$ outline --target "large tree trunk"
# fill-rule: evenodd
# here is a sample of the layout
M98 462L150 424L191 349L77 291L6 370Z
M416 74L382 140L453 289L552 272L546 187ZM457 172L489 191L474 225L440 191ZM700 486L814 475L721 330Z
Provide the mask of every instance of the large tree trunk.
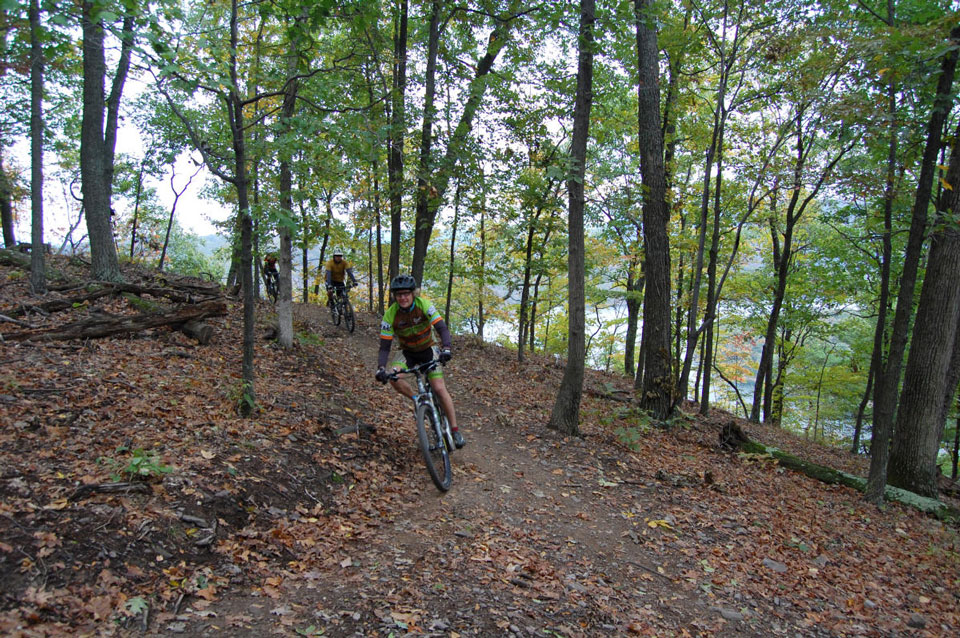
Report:
M43 94L43 60L39 0L31 0L29 14L31 37L31 201L32 208L31 221L31 273L30 278L31 288L34 294L43 294L47 292L45 273L45 258L43 212L43 112L42 108ZM6 240L6 219L4 233ZM0 179L6 179L1 174Z
M650 15L651 0L635 0L639 78L638 89L638 139L641 158L641 176L644 189L643 218L646 263L642 345L643 357L643 378L641 405L655 420L667 419L672 411L674 384L671 371L670 334L671 321L670 314L670 262L668 233L669 211L666 201L666 188L663 158L663 145L660 112L659 69L659 51L654 16Z
M280 264L279 291L277 307L278 317L278 343L287 350L293 346L292 287L292 252L293 234L290 222L284 221L294 219L292 195L293 179L291 165L292 157L281 150L279 168L280 205L284 219L279 223L280 249ZM290 130L296 109L296 101L299 85L297 78L298 61L300 57L298 36L294 35L288 46L286 76L281 114L281 126L286 131ZM303 17L295 19L298 25L304 22ZM292 33L299 33L299 28L293 28Z
M397 13L395 17L394 50L391 105L391 123L388 144L388 182L390 206L391 238L388 272L388 281L399 275L400 253L400 242L402 230L403 158L405 119L405 93L406 83L408 4L407 0L398 0L397 5Z
M887 359L878 369L874 392L873 430L871 444L871 463L865 500L880 505L887 479L887 466L890 454L889 443L894 422L900 377L907 341L917 277L927 226L928 210L943 128L953 103L952 90L957 60L957 49L953 48L943 59L934 104L927 127L927 141L922 160L901 277ZM955 27L950 34L950 44L955 47L960 37L960 27Z
M121 51L110 97L105 101L104 86L106 75L106 65L104 43L104 31L98 5L90 0L83 2L82 28L83 38L83 114L81 128L81 171L83 200L90 244L92 275L99 280L117 281L121 279L117 250L113 234L111 201L115 146L121 96L130 62L130 55L134 39L132 14L124 17L121 38Z
M947 393L947 381L960 315L960 287L956 284L960 277L960 232L950 219L960 213L960 143L956 142L959 129L954 134L954 149L946 180L953 188L946 191L938 216L940 223L935 228L919 302L896 420L889 466L889 484L932 498L937 496L937 479L940 472L936 463L942 434L944 397Z
M578 69L571 152L571 171L567 183L569 197L568 246L568 347L566 367L547 427L569 435L579 435L579 410L582 396L585 365L585 268L584 245L584 177L592 101L595 10L595 0L581 0L578 51Z

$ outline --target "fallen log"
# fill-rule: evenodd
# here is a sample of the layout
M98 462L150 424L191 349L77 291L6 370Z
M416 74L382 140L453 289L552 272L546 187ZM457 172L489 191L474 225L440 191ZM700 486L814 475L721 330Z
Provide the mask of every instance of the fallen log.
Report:
M178 327L184 333L197 341L201 345L207 345L211 340L214 334L214 328L208 324L198 320L190 320Z
M213 327L199 320L191 320L180 324L172 324L174 328L179 330L188 336L194 339L201 345L207 345L213 337L214 331ZM138 296L128 292L123 292L123 297L136 309L143 313L160 314L170 312L170 308Z
M176 326L208 317L225 315L227 311L226 303L217 299L201 303L185 305L168 312L154 313L142 313L137 315L123 316L100 315L83 320L47 329L31 330L0 335L0 339L7 341L17 341L34 340L51 341L107 337L138 332L146 329L164 326Z
M4 248L0 248L0 265L5 265L14 266L27 271L31 270L31 256L27 253ZM67 276L58 270L51 267L45 263L45 278L48 280L59 280L57 281L70 280Z
M773 447L769 447L750 439L735 421L731 421L722 427L720 435L720 446L726 449L738 450L747 454L769 456L782 466L828 484L837 484L846 486L861 492L866 492L866 479L807 461ZM924 497L908 491L888 485L885 489L885 499L910 506L943 520L960 521L960 510L935 499Z

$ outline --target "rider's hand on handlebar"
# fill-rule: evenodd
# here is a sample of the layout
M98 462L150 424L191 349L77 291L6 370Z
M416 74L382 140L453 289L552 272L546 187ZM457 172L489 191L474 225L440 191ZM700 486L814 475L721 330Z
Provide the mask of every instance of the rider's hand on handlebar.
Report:
M445 363L449 362L452 358L452 352L448 349L442 349L439 354L439 360L441 363Z
M380 367L377 371L375 376L377 380L381 383L385 384L389 379L389 374L384 367Z

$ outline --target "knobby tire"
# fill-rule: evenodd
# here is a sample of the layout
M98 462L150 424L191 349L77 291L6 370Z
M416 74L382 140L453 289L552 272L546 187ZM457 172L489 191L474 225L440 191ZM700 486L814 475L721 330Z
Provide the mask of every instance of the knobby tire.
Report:
M276 304L278 297L278 285L272 277L268 276L266 283L266 287L268 296L272 303Z
M422 404L417 407L416 418L418 437L421 451L430 477L439 491L446 492L450 488L452 481L452 475L449 451L443 437L439 435L439 427L436 414L431 406L427 404Z
M341 317L339 301L335 297L332 302L331 309L331 318L333 323L338 326L340 323Z
M351 302L347 298L344 302L343 312L345 325L349 332L353 334L355 327L355 320L354 313Z

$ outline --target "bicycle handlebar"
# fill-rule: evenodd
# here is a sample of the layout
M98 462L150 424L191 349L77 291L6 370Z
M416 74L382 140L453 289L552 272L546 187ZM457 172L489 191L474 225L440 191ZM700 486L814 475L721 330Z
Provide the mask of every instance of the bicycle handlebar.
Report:
M400 374L423 374L434 370L439 365L441 366L446 365L438 359L433 359L433 360L419 364L410 368L392 371L386 378L391 381L397 381Z

